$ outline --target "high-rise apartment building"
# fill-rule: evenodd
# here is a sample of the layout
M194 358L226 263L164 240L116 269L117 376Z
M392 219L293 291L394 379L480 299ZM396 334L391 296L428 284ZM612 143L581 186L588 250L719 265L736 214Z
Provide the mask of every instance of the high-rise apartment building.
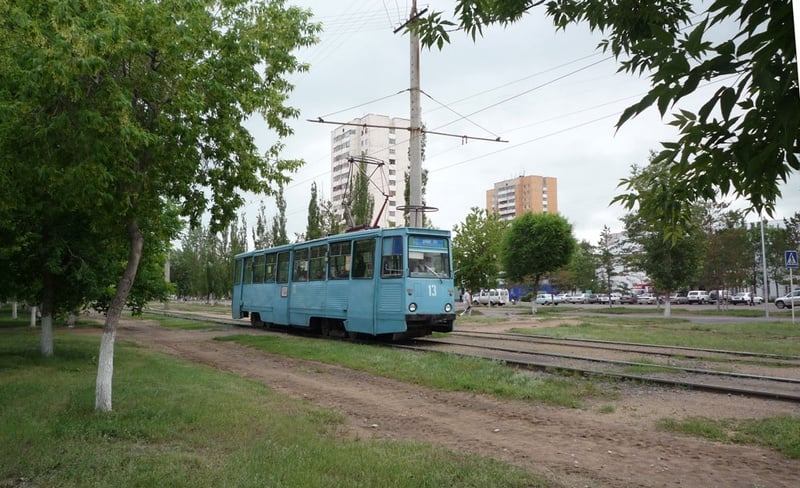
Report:
M335 209L343 213L345 200L351 193L352 178L357 170L357 164L351 169L350 158L358 159L362 157L368 161L384 163L382 165L368 164L366 169L370 179L369 191L374 201L374 209L371 224L375 223L375 219L386 201L386 206L377 225L381 227L404 226L404 214L396 208L405 205L405 176L409 168L409 132L410 120L401 118L393 118L382 115L370 114L337 127L331 133L331 199Z
M557 178L531 175L514 178L495 183L493 188L486 191L486 205L487 213L498 213L501 220L510 220L527 212L548 213L558 214L557 183Z

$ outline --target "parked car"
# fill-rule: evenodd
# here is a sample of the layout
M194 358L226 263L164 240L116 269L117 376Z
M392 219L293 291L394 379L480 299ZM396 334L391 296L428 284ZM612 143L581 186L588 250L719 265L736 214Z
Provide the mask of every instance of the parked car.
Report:
M609 305L610 299L609 295L605 294L597 294L597 303Z
M556 295L549 293L538 293L535 302L540 305L557 305L561 303L562 299L560 295Z
M584 303L593 304L595 304L599 302L599 295L597 294L592 293L592 294L585 295L585 299Z
M644 293L637 296L637 300L639 304L656 304L660 301L656 295L649 293Z
M782 309L787 307L791 308L800 304L800 288L792 292L780 297L775 299L775 304L778 309Z
M730 301L733 295L729 291L725 290L713 290L708 293L708 301L715 303L720 302L724 303Z
M609 295L609 299L611 303L617 304L620 303L621 295L622 294L618 293L614 292Z
M575 304L578 303L586 303L586 299L588 295L587 295L583 293L578 293L580 294L575 294L570 296L569 301L569 303Z
M744 304L759 304L763 303L763 298L759 296L754 296L747 292L743 292L735 294L729 298L729 302L733 305Z
M625 294L620 296L619 301L620 304L637 304L638 302L638 296L629 294Z
M703 290L692 290L687 293L687 303L692 304L706 304L709 300L709 296L707 292Z
M670 296L670 303L677 304L687 304L688 302L688 298L686 294L681 293L677 293Z

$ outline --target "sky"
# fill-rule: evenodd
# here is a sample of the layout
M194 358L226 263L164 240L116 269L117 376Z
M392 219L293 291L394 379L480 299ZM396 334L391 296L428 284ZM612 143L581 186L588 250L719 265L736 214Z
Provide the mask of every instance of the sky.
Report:
M626 210L609 202L622 191L618 182L631 175L631 165L646 165L650 151L659 149L662 141L676 140L676 132L654 107L616 130L615 124L622 110L639 100L649 87L647 78L617 72L618 63L595 47L602 37L579 25L557 32L542 10L535 8L523 20L507 28L491 27L475 42L462 32L451 32L451 43L440 50L421 49L420 64L422 120L428 130L478 138L501 139L508 142L463 141L460 137L428 135L423 168L430 172L425 201L439 211L427 215L435 227L449 230L463 222L473 207L485 208L485 192L496 182L526 174L558 178L558 212L572 224L575 237L596 244L605 225L615 232L624 230L620 220ZM410 0L286 0L291 4L313 11L315 20L324 24L318 45L298 52L300 60L311 64L308 72L291 76L295 87L288 104L300 110L300 117L289 122L295 133L285 140L284 159L304 159L305 165L295 173L285 191L288 236L305 231L311 184L316 181L322 199L330 198L330 132L336 126L306 121L319 118L342 123L371 113L409 118L409 40L407 34L393 32L409 16ZM784 187L774 218L779 220L800 210L800 178L796 174ZM242 211L251 227L263 199L268 217L276 213L274 199L250 195ZM696 94L681 103L681 108L696 109L718 86L700 87ZM250 130L265 149L275 141L256 119ZM429 8L451 14L455 1L418 2L418 9ZM734 202L734 207L744 207L743 202Z

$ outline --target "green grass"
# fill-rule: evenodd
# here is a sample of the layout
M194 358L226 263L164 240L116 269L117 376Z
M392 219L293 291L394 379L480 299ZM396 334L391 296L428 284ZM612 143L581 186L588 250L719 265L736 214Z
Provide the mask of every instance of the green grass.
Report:
M199 322L199 321L182 318L165 316L156 314L150 314L146 313L143 315L150 319L157 320L161 326L172 328L176 328L190 330L210 330L222 328L222 326L207 322Z
M750 352L788 356L800 356L800 329L789 322L774 322L695 324L683 319L581 317L581 324L564 324L552 327L531 329L521 328L513 329L514 332L563 338L607 340L725 350Z
M148 305L149 309L161 311L182 311L219 313L229 315L231 311L231 306L228 304L213 304L200 301L188 301L186 302L178 300L179 301L171 301L166 304L162 302L155 302Z
M658 427L663 430L701 437L719 442L742 444L753 444L760 445L779 452L786 457L792 459L800 459L800 417L782 415L763 419L747 419L743 420L731 419L715 420L702 417L690 417L682 420L664 419L658 422Z
M115 354L114 411L108 415L93 412L96 360L100 339L57 334L54 358L42 358L38 352L38 336L25 330L3 332L0 347L0 485L49 487L136 486L205 487L218 486L255 487L272 486L335 487L546 486L545 482L527 472L498 462L420 444L377 440L348 440L344 435L342 419L337 413L277 395L259 383L148 351L118 341Z
M669 365L663 365L656 363L652 358L645 357L641 358L635 359L630 359L629 362L640 363L636 365L629 365L624 368L624 372L627 374L638 374L659 373L663 372L668 373L675 373L675 369L667 367Z
M464 391L489 394L501 398L525 400L575 408L582 406L586 399L607 398L617 395L603 388L601 382L580 377L544 375L510 368L499 362L477 358L464 357L446 353L426 354L390 349L375 345L291 337L239 335L219 338L219 340L232 341L257 348L270 353L337 365L415 384L448 391Z

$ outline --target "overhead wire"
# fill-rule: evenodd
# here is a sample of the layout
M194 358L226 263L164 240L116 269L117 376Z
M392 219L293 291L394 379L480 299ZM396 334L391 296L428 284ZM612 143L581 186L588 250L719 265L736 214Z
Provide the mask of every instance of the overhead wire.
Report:
M529 139L513 145L504 147L501 149L477 156L461 161L436 168L428 168L428 171L432 173L458 166L517 148L535 142L576 129L616 116L621 116L622 111L616 111L613 113L604 115L588 121L580 123ZM582 113L591 110L629 99L639 97L645 93L622 98L570 113L561 115L516 129L512 129L512 131L569 116ZM739 76L735 74L699 85L699 88L703 88L735 78Z
M326 43L327 53L336 50L354 34L368 30L379 30L386 27L378 25L378 18L386 14L392 23L384 1L384 11L379 14L372 12L365 12L358 16L344 14L332 17L322 23L335 33L333 40ZM599 61L589 64L529 89L506 98L465 115L463 115L424 92L427 97L438 104L438 108L432 110L446 109L457 115L457 119L436 127L442 128L464 119L490 133L495 134L468 119L470 117L509 102L534 91L557 82L614 57L605 57ZM436 168L429 168L429 172L436 172L455 167L520 147L553 136L598 122L620 114L622 112L616 112L561 129L491 152L461 161ZM555 70L597 55L600 53L594 53L512 81L473 94L449 103L454 105ZM633 95L539 121L509 130L510 132L578 114L639 96ZM326 117L382 101L398 95L409 90L405 89L399 92L324 115ZM325 171L301 180L297 180L286 186L288 190L331 173L329 169ZM304 209L300 209L286 214L298 213ZM346 9L345 12L353 12L353 9ZM398 14L398 20L403 17ZM359 22L357 27L353 22ZM354 1L351 6L358 2Z

